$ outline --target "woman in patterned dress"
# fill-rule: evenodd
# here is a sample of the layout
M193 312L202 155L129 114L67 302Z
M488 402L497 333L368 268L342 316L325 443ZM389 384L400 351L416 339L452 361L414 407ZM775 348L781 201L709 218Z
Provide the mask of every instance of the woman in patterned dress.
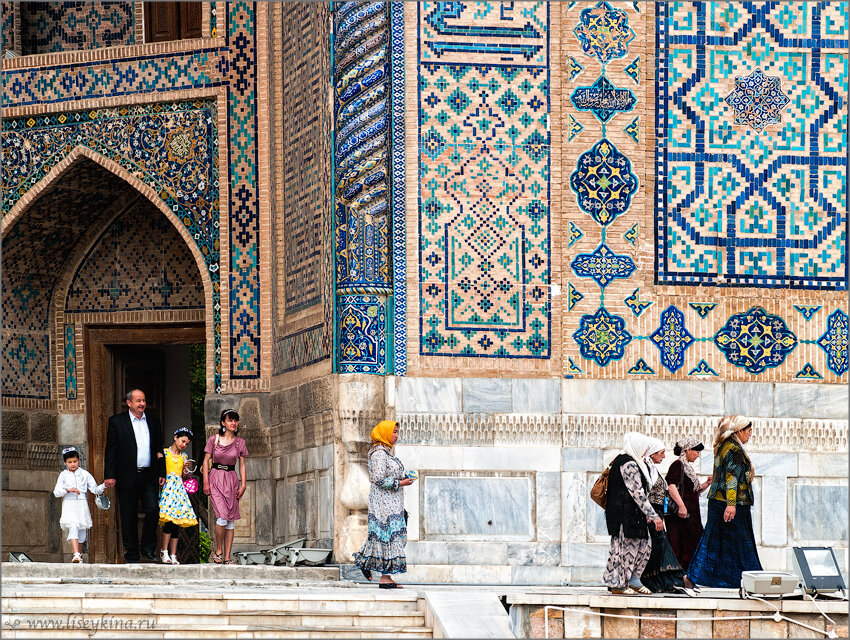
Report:
M407 539L406 522L402 487L411 485L414 480L406 476L403 464L394 456L394 446L398 439L399 427L396 421L382 421L371 432L372 446L368 455L370 489L368 505L368 537L360 551L354 554L355 565L360 568L367 580L371 580L371 571L380 571L379 588L388 589L401 587L389 576L406 572L405 548Z
M602 579L612 593L628 595L652 593L640 581L640 577L649 559L651 546L648 528L648 522L658 531L663 530L663 522L657 515L649 501L650 475L644 459L651 444L650 438L639 433L633 432L625 435L623 450L612 462L609 473L606 514L607 529L611 537L608 561Z
M752 482L754 475L753 466L743 447L750 439L752 432L752 422L740 415L722 417L714 442L714 461L712 481L708 496L708 510L706 526L687 573L693 583L710 587L731 588L741 588L741 572L762 569L758 555L752 525L751 508L753 504Z
M166 470L166 481L161 491L159 506L159 523L163 525L161 561L166 564L179 564L176 556L179 528L195 526L198 522L182 480L188 459L184 450L191 441L192 433L190 429L182 427L174 431L174 442L170 447L164 450Z
M641 575L641 582L649 589L654 592L676 592L677 588L684 587L684 572L675 555L664 530L658 531L652 526L649 530L651 538L651 553L646 566ZM664 503L668 489L666 481L656 469L656 465L661 463L665 456L665 444L657 438L651 438L651 444L648 450L647 468L650 472L651 484L648 497L653 508L659 518L664 518Z
M670 544L681 566L686 569L690 564L703 532L699 502L699 494L711 485L711 477L701 484L692 465L699 457L704 445L692 436L686 436L675 443L674 454L679 458L671 464L666 475L670 497L675 504L673 508L668 510L666 521L667 533ZM692 588L694 585L686 574L684 581L686 587Z

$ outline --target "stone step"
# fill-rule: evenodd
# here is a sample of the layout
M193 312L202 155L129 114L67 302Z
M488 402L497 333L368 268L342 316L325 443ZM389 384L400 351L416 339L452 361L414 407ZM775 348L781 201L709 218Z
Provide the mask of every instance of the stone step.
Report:
M174 607L166 609L159 608L146 612L122 609L97 610L75 613L71 613L66 610L51 608L19 610L9 610L4 607L4 614L17 621L16 625L28 628L39 625L57 625L73 619L88 619L96 621L104 617L108 619L119 619L124 623L142 628L151 622L158 628L170 626L189 628L208 628L224 624L252 629L263 628L323 628L327 626L351 629L416 628L425 626L425 615L420 613L373 612L369 613L324 611L283 611L265 610L237 612L212 612L198 613L191 608L185 609Z
M130 584L136 581L153 580L166 583L176 580L223 580L293 582L338 581L340 577L339 566L310 567L306 566L227 565L205 564L169 565L153 563L131 564L115 564L25 563L3 562L0 566L4 582L10 579L65 578L94 578Z
M170 593L165 596L142 592L123 593L119 591L79 591L71 592L66 588L49 592L16 591L4 586L2 602L2 611L47 611L51 610L63 612L113 611L119 609L129 612L149 612L155 610L169 611L177 608L203 613L243 614L247 612L294 612L312 614L333 613L367 615L386 613L392 614L417 615L420 610L419 598L415 594L392 597L377 597L370 594L362 595L348 592L328 594L297 595L286 593L232 593L224 597L220 592L206 593Z
M165 638L329 638L432 638L432 629L423 627L414 627L410 628L390 626L367 628L360 630L347 626L328 625L320 626L291 626L267 627L218 624L199 629L182 625L158 625L154 628L133 629L123 626L119 629L103 627L97 629L94 634L95 638L144 638L148 637ZM2 638L88 638L93 637L93 626L96 620L91 619L89 628L76 628L75 624L83 625L83 620L72 621L69 628L50 626L42 622L40 629L31 629L23 622L14 626L14 621L7 622L9 615L3 614Z

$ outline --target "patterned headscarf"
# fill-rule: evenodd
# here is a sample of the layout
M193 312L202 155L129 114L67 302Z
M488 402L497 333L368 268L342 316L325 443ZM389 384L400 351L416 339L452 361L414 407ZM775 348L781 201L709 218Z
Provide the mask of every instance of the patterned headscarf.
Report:
M397 422L389 420L384 420L377 424L372 430L370 436L374 444L381 444L391 448L393 447L392 440L392 435Z
M700 445L699 441L695 437L687 436L676 442L676 446L680 448L681 452L678 458L682 464L684 475L690 479L694 484L695 491L699 491L700 483L692 465L688 460L686 455L688 451Z

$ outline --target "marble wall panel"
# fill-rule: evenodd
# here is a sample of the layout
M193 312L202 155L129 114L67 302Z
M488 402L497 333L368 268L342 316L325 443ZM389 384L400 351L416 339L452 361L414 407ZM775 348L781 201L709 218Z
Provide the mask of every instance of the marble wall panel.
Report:
M695 382L685 381L657 381L647 380L646 385L646 414L654 415L724 415L724 394L723 383L699 381Z
M835 481L821 481L821 484L815 484L810 480L801 480L794 483L791 497L792 533L794 542L827 542L846 541L848 534L848 487L846 481L840 484Z
M426 476L423 481L422 525L426 536L431 539L462 539L471 540L504 539L531 540L534 536L534 501L532 479L527 477L466 477Z
M462 383L460 379L448 378L443 379L403 377L399 379L396 400L396 410L400 413L428 412L435 413L460 413L462 409L461 400Z
M588 448L566 447L561 450L561 462L563 472L601 471L603 468L601 450L596 448Z
M559 541L561 537L561 518L559 505L561 505L561 481L560 474L556 472L541 472L536 474L536 505L546 505L546 508L537 508L537 541Z
M511 379L485 378L463 378L462 383L462 396L463 412L468 413L487 413L510 412L512 407Z
M512 406L514 412L523 413L556 413L560 411L561 405L561 381L556 379L545 379L532 378L528 379L512 379Z
M777 477L769 476L762 478L762 525L761 529L762 535L762 544L770 546L785 546L788 542L788 534L789 530L787 514L787 503L788 499L787 486L788 481L786 477Z
M635 414L640 415L645 413L645 387L646 383L642 380L605 380L583 379L570 379L562 381L562 408L565 413L588 414Z
M822 418L848 420L848 387L845 385L777 383L774 389L774 412L777 417Z
M725 388L725 415L741 415L755 417L773 417L773 383L759 383L738 382L736 383L726 383Z
M561 524L562 540L566 542L585 542L587 538L587 520L588 516L587 507L587 474L583 472L566 472L561 474L562 483L561 490ZM593 507L598 507L593 503Z

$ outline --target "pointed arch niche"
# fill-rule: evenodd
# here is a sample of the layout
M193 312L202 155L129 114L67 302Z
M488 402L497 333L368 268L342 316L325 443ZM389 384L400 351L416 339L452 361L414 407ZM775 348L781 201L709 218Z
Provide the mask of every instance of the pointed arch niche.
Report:
M213 346L220 343L220 322L214 322L212 311L218 304L217 258L218 240L216 232L214 269L210 270L210 259L179 210L163 200L162 195L119 164L87 147L76 146L6 212L3 218L3 406L76 412L84 409L82 331L85 326L205 323L207 348L207 389L213 390L217 365Z

